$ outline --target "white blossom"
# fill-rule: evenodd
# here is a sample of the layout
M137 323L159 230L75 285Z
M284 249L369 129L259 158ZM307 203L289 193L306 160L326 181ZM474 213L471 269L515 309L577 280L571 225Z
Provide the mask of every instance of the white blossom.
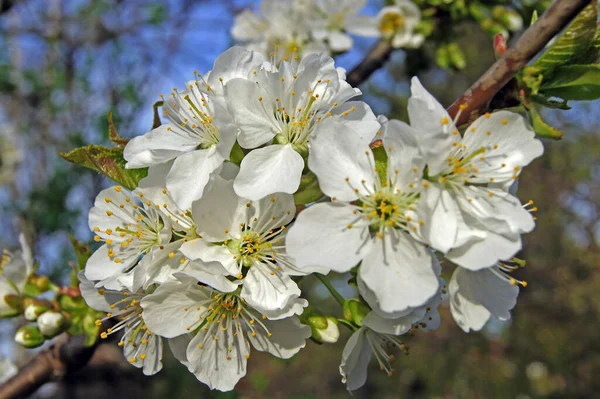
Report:
M394 48L417 48L424 42L424 35L415 32L415 28L420 21L421 17L419 8L413 3L407 0L396 0L394 4L383 8L379 13L377 17L378 24L377 29L380 35L385 39L389 40Z
M472 271L459 267L455 270L449 283L450 307L452 315L457 324L466 332L480 330L491 317L503 321L510 319L510 310L515 306L519 292L519 284L525 286L527 282L517 280L506 274L514 271L519 266L513 262L499 262L496 266L476 271Z
M373 35L373 26L377 23L374 17L356 15L367 5L367 0L315 0L315 4L313 14L310 22L312 35L317 40L326 42L332 52L343 52L349 50L353 47L353 40L349 34L353 34L361 36L378 36L377 32Z
M439 293L423 306L412 310L401 316L390 319L381 317L375 312L370 312L362 319L361 326L354 332L345 345L342 355L342 360L339 368L342 376L342 382L346 384L349 391L357 390L366 382L368 365L374 355L377 360L381 370L392 376L394 370L391 365L396 356L390 350L400 350L408 354L408 349L399 336L416 329L427 331L437 329L440 323L439 313L437 309L440 303L441 297Z
M198 224L198 234L200 238L184 243L180 250L185 256L193 260L201 260L204 264L219 263L228 275L235 277L242 285L240 296L251 306L271 319L282 318L301 313L308 302L300 298L301 291L291 277L307 274L297 269L285 251L287 228L295 216L295 208L293 197L288 194L274 194L257 201L249 201L236 195L233 190L233 182L220 179L215 181L204 197L193 204L192 213Z
M193 200L200 198L212 174L228 159L236 137L236 131L222 97L224 85L232 78L246 78L261 66L263 59L259 54L237 47L233 47L222 54L216 60L212 71L203 78L197 74L195 80L187 83L187 88L179 92L176 88L169 97L163 97L164 114L170 121L141 136L133 138L124 148L124 157L127 161L126 168L138 168L160 164L175 159L169 173L166 186L178 205L184 209L189 208Z
M318 124L327 119L337 119L345 126L354 126L357 130L374 133L379 128L375 117L369 107L363 102L349 102L348 100L360 94L359 89L354 89L345 82L345 72L335 68L333 59L325 55L311 54L298 63L282 61L278 67L269 66L262 69L251 79L233 79L225 87L225 96L236 125L239 129L238 142L243 148L252 149L243 160L233 187L238 195L253 200L257 200L271 193L280 192L292 194L298 189L308 149L308 142Z
M295 316L275 321L262 317L239 296L239 291L233 283L229 292L218 291L202 284L197 279L185 274L179 273L176 280L163 283L153 294L147 296L142 300L143 318L150 330L168 338L183 337L177 344L176 357L183 358L181 344L187 342L184 364L194 373L199 380L213 389L224 391L232 390L238 381L246 374L247 360L250 356L250 345L260 351L268 352L277 357L286 359L292 356L305 346L305 341L310 335L310 327L301 325ZM190 334L194 337L187 341Z
M21 245L21 249L13 253L5 249L2 252L0 263L0 316L7 315L15 313L15 310L9 306L5 299L6 295L21 295L27 283L29 277L33 271L33 258L29 247L23 234L19 234L19 240Z
M383 313L393 314L423 305L438 291L439 264L430 251L418 241L422 221L417 218L415 207L421 187L422 158L409 127L396 121L385 124L382 136L387 158L387 175L380 176L375 168L375 160L369 144L374 135L362 135L336 121L327 121L320 125L318 134L311 140L311 150L308 163L311 170L317 175L322 191L331 198L332 202L313 205L300 213L287 238L287 251L296 261L298 267L323 266L337 272L346 272L360 263L358 278L360 292L372 308L377 308ZM365 288L373 294L366 296Z
M521 249L521 235L534 229L534 220L530 213L508 189L518 177L523 167L542 154L543 146L522 116L512 112L500 111L480 117L468 127L462 137L444 108L422 86L417 78L413 78L408 108L411 126L425 156L429 186L421 192L418 214L425 223L421 230L424 240L445 255L451 261L472 270L493 266L498 260L508 259Z
M105 317L96 321L96 325L101 326L104 321L114 320L114 324L101 333L101 338L105 339L110 335L122 331L123 333L118 345L123 348L124 355L131 364L142 369L145 375L153 375L162 369L162 357L163 347L162 338L149 330L143 318L140 303L146 294L141 290L134 293L129 291L123 286L120 290L96 289L94 282L87 279L81 271L78 275L80 282L81 293L87 304L94 309L106 312Z

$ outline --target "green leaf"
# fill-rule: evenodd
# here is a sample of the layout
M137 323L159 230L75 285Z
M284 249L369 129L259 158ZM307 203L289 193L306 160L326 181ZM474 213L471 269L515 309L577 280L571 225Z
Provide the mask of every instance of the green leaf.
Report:
M78 148L68 153L60 153L61 157L73 163L78 164L99 172L129 189L133 189L137 187L139 181L143 178L147 176L147 168L135 169L125 169L125 161L123 157L123 147L107 148L103 146L90 144L89 146Z
M556 68L571 63L575 59L583 55L586 51L591 46L596 34L596 26L598 15L598 6L597 1L592 1L576 18L568 27L564 33L557 40L545 53L531 65L539 68L546 78Z
M556 140L560 140L563 136L563 132L551 126L544 122L536 108L532 105L528 110L532 126L535 132L539 137L551 139Z
M125 147L129 140L118 135L117 130L113 122L112 113L112 111L109 111L107 115L108 122L109 128L109 139L115 144L119 147Z
M541 85L540 90L543 94L563 98L569 100L595 100L600 98L600 65L570 65L556 68L550 80L546 81Z
M553 100L541 94L533 95L528 97L529 100L537 104L539 104L552 109L570 110L571 108L566 101L559 101Z
M522 83L528 88L531 94L536 95L540 88L543 81L544 76L541 74L541 70L537 67L533 66L525 66L520 74Z
M91 254L90 244L85 244L75 239L74 235L70 235L70 239L76 256L77 266L78 270L83 270Z

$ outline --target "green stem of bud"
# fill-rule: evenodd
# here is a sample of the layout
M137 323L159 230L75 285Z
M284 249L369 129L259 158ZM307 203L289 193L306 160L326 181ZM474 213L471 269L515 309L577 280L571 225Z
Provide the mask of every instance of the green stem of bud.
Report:
M321 274L317 273L315 273L315 275L328 290L331 294L342 307L343 307L346 300L333 286L325 276Z

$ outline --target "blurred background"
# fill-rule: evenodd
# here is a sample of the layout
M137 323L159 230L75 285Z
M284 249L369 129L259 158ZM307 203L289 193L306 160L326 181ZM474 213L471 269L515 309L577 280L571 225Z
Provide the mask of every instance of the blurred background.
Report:
M87 226L87 214L97 193L111 182L96 173L62 160L57 154L89 143L108 144L107 112L112 110L120 135L130 137L147 132L152 124L152 106L159 94L181 86L197 71L208 72L215 58L232 44L230 32L235 14L252 5L249 1L137 0L0 0L0 248L16 248L18 232L26 231L41 269L57 281L67 278L73 254L68 233L85 242L93 237ZM407 337L411 355L397 357L395 376L387 377L373 361L367 384L353 394L355 398L587 398L600 396L600 239L600 104L573 102L571 111L549 111L543 116L566 133L562 142L545 141L546 153L524 172L520 181L520 198L534 200L539 209L537 230L523 238L526 244L520 256L529 262L519 276L530 283L521 293L510 323L490 323L482 332L466 334L455 325L445 304L441 307L443 325L438 331ZM294 360L284 361L259 354L251 358L247 377L238 384L235 392L224 394L209 391L172 358L166 358L164 370L151 379L127 364L116 346L103 344L88 368L59 384L47 384L35 397L86 398L104 397L125 398L252 397L291 398L344 397L348 395L338 373L341 351L349 333L342 327L342 337L336 345L317 345L311 342ZM396 51L387 65L360 88L376 113L404 120L410 77L416 75L445 106L450 104L495 61L491 37L478 23L466 20L449 26L418 50ZM27 361L34 353L14 345L12 337L18 322L0 319L0 376ZM336 58L338 65L350 70L376 41L357 37L353 50ZM439 68L439 48L454 43L461 49L465 67ZM313 304L337 313L336 305L311 278L302 283ZM543 11L549 1L494 2L511 4L528 22L534 9ZM382 1L370 1L364 13L374 15L382 6ZM343 290L345 278L335 282ZM452 0L429 1L450 4Z

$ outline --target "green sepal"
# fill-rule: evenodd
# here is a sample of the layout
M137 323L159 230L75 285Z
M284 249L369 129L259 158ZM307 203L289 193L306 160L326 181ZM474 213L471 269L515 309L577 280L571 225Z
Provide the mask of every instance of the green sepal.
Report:
M600 65L570 65L556 68L550 80L546 80L540 87L540 91L547 96L553 96L569 100L595 100L600 98Z
M147 176L148 168L132 169L125 169L126 162L123 157L123 148L119 147L107 148L103 146L91 144L85 147L81 147L67 153L62 152L58 154L66 160L76 164L81 165L101 173L118 183L129 189L135 189L141 179Z
M154 129L158 128L162 124L159 113L158 108L162 106L163 106L164 102L162 101L158 101L153 104L153 120L152 129Z
M318 200L323 197L323 193L320 188L318 181L314 181L313 183L307 186L303 189L298 191L293 195L295 204L298 205L303 205L314 202Z
M528 88L531 95L537 95L542 84L544 77L541 72L540 68L532 66L525 66L519 74L520 79L522 83Z
M27 348L35 348L41 346L45 342L45 338L36 325L30 324L22 327L17 330L15 337L15 341L23 346Z
M382 143L381 144L373 147L372 150L375 161L375 167L381 183L384 187L387 183L387 173L388 157L384 147Z
M592 44L596 36L598 12L598 5L597 1L592 1L588 6L584 8L564 32L549 49L531 65L538 68L546 78L553 72L555 68L570 64L579 57L583 56Z
M112 111L109 111L107 115L109 130L109 137L110 141L119 147L124 147L128 143L129 139L119 136L115 124L114 126Z
M371 310L368 306L358 299L351 299L345 301L343 308L343 314L345 319L350 322L360 327L364 318Z
M236 141L232 147L229 157L230 162L231 162L239 167L241 163L246 154L245 154L243 150L237 141Z
M62 294L57 296L57 301L61 309L68 312L78 312L85 311L88 307L83 297L78 297L74 298L67 295Z
M79 241L72 235L70 235L70 238L76 257L77 270L84 270L87 262L91 255L91 249L89 244L85 244Z
M530 121L535 132L538 137L546 138L556 140L562 139L563 135L562 131L551 126L546 123L542 118L535 106L531 106L528 110Z
M7 305L17 313L15 314L11 311L2 314L1 317L12 317L23 312L24 308L24 300L21 296L14 294L7 294L2 298Z

